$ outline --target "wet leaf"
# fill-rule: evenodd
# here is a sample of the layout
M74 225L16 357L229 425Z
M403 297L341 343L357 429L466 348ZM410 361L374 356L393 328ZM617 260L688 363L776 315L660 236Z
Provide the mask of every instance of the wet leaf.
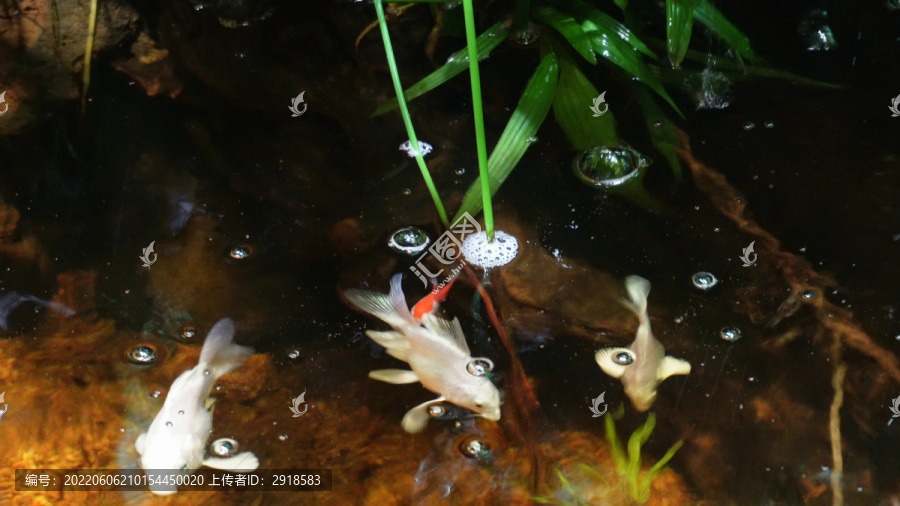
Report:
M667 49L670 62L674 68L678 68L680 65L688 48L691 37L693 22L693 0L666 0Z
M412 86L403 93L407 102L408 102L446 82L469 68L467 49L464 48L450 56L447 63ZM503 27L503 22L498 22L479 36L476 40L478 57L482 59L507 38L509 30ZM379 107L371 116L377 116L396 108L398 104L396 98Z
M588 26L607 34L611 35L615 34L620 40L625 42L644 54L652 58L656 58L655 54L633 33L625 26L601 11L580 0L575 0L571 5L575 13L582 21L582 26L585 31L589 30ZM595 46L595 51L600 52L600 50Z
M676 148L681 143L678 134L672 122L665 115L657 104L652 95L645 88L635 88L636 98L641 107L645 122L654 146L660 151L670 167L675 178L680 181L682 176L682 166Z
M551 26L563 36L579 54L592 64L596 64L597 60L593 50L591 42L585 34L580 24L570 15L564 14L549 6L541 6L534 10L535 17L542 22Z
M488 160L488 173L491 195L494 195L532 143L533 138L549 111L556 90L559 73L559 62L555 53L549 52L544 57L525 89L518 104ZM465 195L461 206L453 222L464 213L477 214L482 208L482 193L480 178L472 183Z
M739 56L747 59L750 61L762 61L762 59L757 57L751 48L749 39L727 19L707 0L694 0L694 18L706 26L727 43L737 52Z
M580 150L599 145L615 145L619 143L614 116L610 110L598 117L594 117L588 100L599 95L598 91L580 70L566 48L555 48L560 60L560 75L553 103L554 116L574 149Z

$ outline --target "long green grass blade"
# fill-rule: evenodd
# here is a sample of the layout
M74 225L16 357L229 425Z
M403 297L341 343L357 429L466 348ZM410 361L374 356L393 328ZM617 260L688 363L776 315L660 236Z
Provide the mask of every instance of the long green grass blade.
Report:
M750 42L746 35L737 28L707 0L694 0L694 17L727 43L736 50L739 56L743 57L752 62L762 62L761 58L757 57L751 47Z
M650 495L650 488L653 482L662 471L664 466L672 459L674 455L683 445L683 441L679 441L669 449L664 456L649 469L642 478L639 494L639 499L642 503L649 499Z
M480 72L478 63L477 46L474 23L474 9L472 0L463 0L465 22L473 105L473 115L476 138L477 157L481 186L482 204L484 212L485 231L489 242L493 241L494 229L492 207L492 199L493 193L490 189L490 184L488 176L488 166L480 81Z
M627 460L623 449L617 435L613 416L607 415L604 420L605 426L605 434L610 447L610 452L619 475L625 476L627 468Z
M552 27L564 37L579 54L592 64L596 64L597 60L593 50L591 42L582 29L580 23L575 20L572 16L563 13L549 6L540 6L534 10L535 17L542 22Z
M580 0L575 0L570 4L574 13L581 18L582 24L586 31L589 29L584 25L587 23L595 29L607 34L616 35L618 39L625 42L644 54L652 58L656 58L655 54L633 33L624 25L609 16L605 13ZM595 47L595 51L600 52L601 50Z
M376 11L385 48L386 56L396 94L399 99L403 94L402 86L400 82L399 73L393 51L383 9L382 0L374 0ZM442 222L445 227L450 227L444 207L420 151L416 149L416 160ZM416 148L420 146L414 130L405 100L400 100L399 104L404 124L412 146Z
M559 44L555 44L554 49L560 60L560 75L553 103L553 110L556 119L574 149L582 150L599 145L619 145L619 140L616 129L616 122L611 110L598 117L594 117L588 101L599 95L597 90L579 69L577 63L569 56L569 52Z
M681 143L678 134L671 120L665 116L649 91L641 87L634 87L637 100L641 107L645 122L653 144L666 160L676 180L680 181L682 177L682 165L676 148Z
M674 68L679 68L689 45L693 24L693 0L666 0L667 51L670 62Z
M469 68L468 53L468 48L464 48L455 53L448 59L447 63L406 90L404 94L406 101L408 102L437 87ZM503 22L498 22L483 33L476 39L477 54L479 59L484 57L505 40L509 33L507 28L503 27ZM398 103L396 97L381 106L373 113L372 117L380 115L397 107Z
M530 80L488 161L488 177L491 196L495 194L533 141L534 136L548 113L556 90L559 72L559 63L556 55L551 52L546 54ZM454 221L464 213L475 214L482 208L482 181L475 181L468 189Z

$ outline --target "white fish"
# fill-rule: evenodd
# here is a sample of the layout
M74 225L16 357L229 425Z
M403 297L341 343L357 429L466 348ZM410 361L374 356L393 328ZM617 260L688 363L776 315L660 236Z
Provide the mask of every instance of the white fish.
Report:
M607 375L621 379L626 394L637 411L648 411L656 399L658 384L672 375L688 375L692 368L687 361L665 355L663 345L652 336L647 310L647 300L651 285L647 280L639 276L629 276L624 282L630 299L621 301L639 317L639 326L634 341L627 347L600 349L595 355L596 362Z
M257 457L251 452L243 452L228 458L203 458L207 441L212 431L211 390L218 379L242 365L253 353L251 348L237 345L231 340L235 329L232 319L226 318L217 322L206 337L197 366L182 373L172 384L162 408L147 430L137 438L135 446L140 456L140 462L143 469L194 470L202 465L235 472L248 472L257 469L259 465ZM169 495L175 491L153 491L159 495Z
M411 370L390 369L370 371L369 378L395 384L405 384L421 382L424 387L441 396L413 408L404 416L401 425L409 433L422 432L430 418L428 411L430 405L446 401L468 409L491 421L498 421L501 416L499 391L487 377L474 375L467 370L468 364L473 360L458 320L448 321L430 314L425 314L419 324L409 310L401 286L402 275L396 274L391 281L391 291L389 295L359 290L349 290L344 294L353 305L391 325L392 331L366 331L367 335L386 349L388 354L409 364Z

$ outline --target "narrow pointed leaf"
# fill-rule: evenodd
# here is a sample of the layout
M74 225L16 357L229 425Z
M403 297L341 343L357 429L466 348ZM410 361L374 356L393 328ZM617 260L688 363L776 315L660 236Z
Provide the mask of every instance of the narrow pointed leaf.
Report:
M737 52L740 57L744 57L750 61L762 61L762 59L757 57L750 45L750 40L723 15L707 0L694 0L694 17L732 47Z
M598 145L617 145L619 141L616 129L616 123L612 112L608 111L598 117L594 117L591 108L591 100L600 94L579 69L576 63L563 48L556 50L560 60L560 75L553 103L554 116L574 149L581 150Z
M638 102L642 109L643 116L653 144L666 160L676 180L681 180L682 174L682 166L676 148L681 143L678 134L672 122L665 115L655 101L651 93L644 88L638 87L634 89Z
M579 54L592 64L596 64L597 60L590 41L577 21L569 15L562 13L550 6L541 6L535 9L534 13L538 20L551 26L564 37Z
M559 64L557 56L550 51L544 57L525 89L516 108L488 160L488 175L491 195L494 195L524 154L549 111L556 88L559 74ZM480 179L470 185L454 221L464 213L477 214L482 208L482 193Z
M624 25L609 16L603 12L580 0L575 0L571 5L574 13L581 18L582 23L589 21L594 28L611 35L615 34L618 38L644 54L652 58L656 58L655 54L633 33Z
M675 69L679 67L689 46L693 24L693 0L666 0L667 46L668 54L670 62Z
M450 56L447 63L412 86L403 93L407 102L408 102L446 82L469 68L467 49L464 48ZM483 58L508 37L508 29L503 27L503 22L498 22L482 34L476 39L477 49L479 59ZM374 117L394 109L398 106L396 97L377 109L372 115Z

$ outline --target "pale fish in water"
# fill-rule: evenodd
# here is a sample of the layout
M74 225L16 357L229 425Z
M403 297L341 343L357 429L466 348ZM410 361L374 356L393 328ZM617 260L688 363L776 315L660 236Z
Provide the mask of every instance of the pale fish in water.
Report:
M430 418L428 406L445 401L468 409L491 421L498 421L501 416L499 391L487 377L470 373L467 367L473 360L458 320L448 321L428 313L422 315L421 326L411 314L401 287L402 275L398 274L391 279L391 290L389 295L359 290L348 290L345 295L349 302L361 310L374 316L389 324L395 330L389 331L366 331L367 335L386 349L388 354L400 360L407 362L412 370L389 369L370 371L369 378L395 384L405 384L421 382L424 387L441 396L413 408L404 416L401 425L409 433L422 432Z
M228 458L203 458L207 441L212 431L211 390L218 379L242 365L253 353L253 349L233 343L234 322L227 318L216 323L207 336L202 348L197 366L182 373L173 383L160 411L146 431L137 438L135 446L140 456L140 462L143 469L194 470L202 465L235 472L249 472L258 468L260 462L252 452L243 452ZM172 494L176 490L156 490L152 492L162 495Z
M626 394L637 411L648 411L656 399L658 385L671 375L688 375L692 368L687 361L666 355L662 344L653 337L647 311L647 300L651 285L647 280L639 276L630 276L624 280L629 299L621 301L639 317L639 325L635 339L628 347L606 348L596 351L595 358L598 364L605 373L621 380Z

